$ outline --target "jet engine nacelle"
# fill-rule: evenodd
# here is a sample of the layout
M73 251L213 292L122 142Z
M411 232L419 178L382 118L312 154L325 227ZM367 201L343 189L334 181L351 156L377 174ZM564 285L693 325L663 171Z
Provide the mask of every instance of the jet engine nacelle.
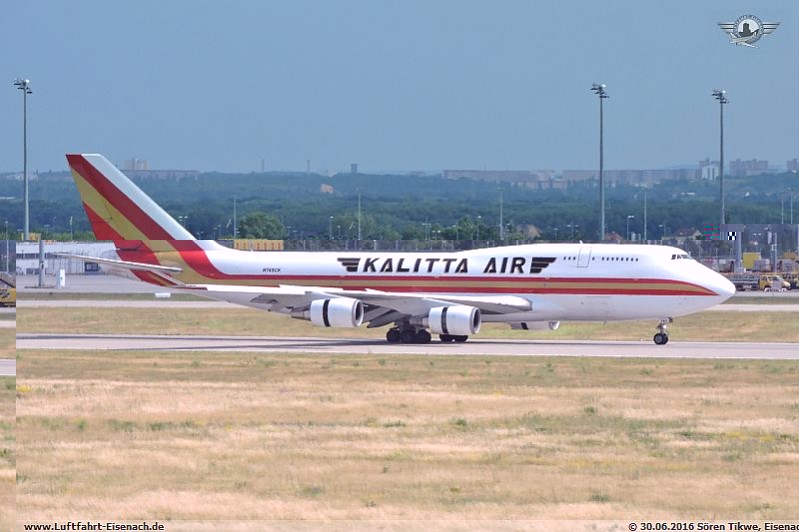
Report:
M431 332L437 334L462 335L466 336L478 333L480 329L482 321L481 313L479 308L462 305L455 305L444 307L437 307L430 310L427 320Z
M291 315L294 317L298 317L302 319L309 319L313 325L324 327L337 327L350 328L359 327L362 323L364 315L364 310L363 303L359 300L351 298L340 297L338 298L312 300L309 311L305 311L302 316Z
M539 322L531 322L511 323L511 328L514 330L532 330L530 331L539 330L558 330L560 323L559 321L541 321Z

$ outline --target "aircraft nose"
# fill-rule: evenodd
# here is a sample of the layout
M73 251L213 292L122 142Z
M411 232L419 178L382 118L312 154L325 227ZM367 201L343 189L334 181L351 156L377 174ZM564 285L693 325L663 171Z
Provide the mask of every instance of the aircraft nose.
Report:
M734 295L736 291L735 285L727 278L715 272L715 277L714 281L711 285L710 288L720 296L720 302L725 301Z

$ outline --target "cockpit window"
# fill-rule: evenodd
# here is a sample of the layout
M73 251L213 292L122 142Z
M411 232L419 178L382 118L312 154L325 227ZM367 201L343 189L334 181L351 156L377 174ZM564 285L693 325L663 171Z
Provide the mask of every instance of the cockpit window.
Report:
M692 259L690 255L686 254L682 253L684 254L672 254L671 259L671 260L675 260Z

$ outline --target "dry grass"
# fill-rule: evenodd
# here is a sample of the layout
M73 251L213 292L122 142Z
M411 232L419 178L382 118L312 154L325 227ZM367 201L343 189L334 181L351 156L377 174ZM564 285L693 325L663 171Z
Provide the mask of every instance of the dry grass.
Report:
M294 336L366 337L383 338L387 329L327 329L315 327L310 323L252 309L178 309L156 308L141 309L76 307L67 309L53 308L26 308L17 316L17 331L22 332L84 333L139 333L146 331L168 334L271 335ZM676 319L670 330L671 339L679 341L736 341L799 342L799 313L741 312L706 312ZM648 339L655 333L655 320L629 322L589 323L563 323L558 331L535 332L510 330L507 325L486 324L480 334L481 338L632 340Z
M0 377L0 530L11 530L15 522L15 469L16 465L14 428L15 424L15 379L11 377Z
M18 514L22 520L82 518L149 519L499 519L544 518L623 519L714 518L786 519L796 517L799 461L799 366L797 362L573 359L510 357L341 356L126 352L23 351L19 359L18 440Z
M15 354L15 336L16 330L13 328L0 328L0 358L14 358Z

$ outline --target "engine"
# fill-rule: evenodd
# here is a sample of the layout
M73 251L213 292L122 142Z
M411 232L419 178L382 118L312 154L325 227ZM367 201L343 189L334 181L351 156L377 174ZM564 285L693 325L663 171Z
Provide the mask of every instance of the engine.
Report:
M339 297L330 299L318 299L311 302L310 309L301 311L292 312L292 317L299 319L310 320L313 325L325 327L335 327L350 328L359 327L363 321L364 313L363 303L359 300L350 298Z
M539 330L558 330L560 323L559 321L541 321L539 322L531 322L511 323L511 328L515 330L532 330L530 331Z
M427 324L432 332L436 334L463 335L467 336L471 334L475 334L479 332L482 321L481 313L479 308L462 305L455 305L444 307L437 307L430 310L427 320Z

